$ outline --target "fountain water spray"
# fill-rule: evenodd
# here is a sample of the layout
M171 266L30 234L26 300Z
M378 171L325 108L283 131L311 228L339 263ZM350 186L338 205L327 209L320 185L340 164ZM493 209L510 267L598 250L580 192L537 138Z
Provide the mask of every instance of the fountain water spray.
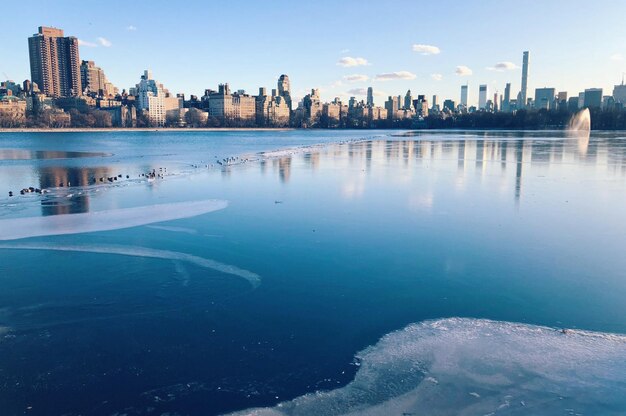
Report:
M589 109L586 108L573 115L568 124L568 131L583 132L589 132L591 129L591 122Z
M573 115L568 124L567 131L569 136L577 139L579 154L584 157L587 152L589 142L591 126L591 121L589 109L586 108Z

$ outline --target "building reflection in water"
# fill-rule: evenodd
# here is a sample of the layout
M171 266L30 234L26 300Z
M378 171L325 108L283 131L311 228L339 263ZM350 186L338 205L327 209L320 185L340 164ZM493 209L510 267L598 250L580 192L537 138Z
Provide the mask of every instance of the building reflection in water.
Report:
M377 161L386 161L385 165L393 168L395 163L400 170L421 164L429 168L434 167L439 168L453 163L463 183L463 177L473 171L481 181L488 176L492 180L496 177L502 177L502 186L512 188L514 199L518 202L523 195L524 177L531 165L540 169L544 169L555 163L565 167L570 164L584 164L585 166L606 167L608 171L618 172L622 175L626 175L626 145L618 140L604 140L600 138L591 141L582 152L577 140L536 137L521 139L519 135L513 135L504 139L491 138L488 134L477 140L399 140L367 141L330 145L326 148L315 149L302 154L275 159L274 165L278 167L278 174L280 182L288 182L291 174L291 169L301 161L304 169L318 170L322 158L326 164L340 163L347 158L351 164L361 164L360 170L370 173Z
M281 182L285 183L289 182L291 174L292 156L285 156L287 157L282 157L278 159L278 163L279 177Z
M75 187L84 187L95 183L102 177L106 178L112 175L109 168L99 167L95 168L73 167L56 167L39 167L37 174L40 188L45 189L70 186ZM48 196L42 200L41 207L43 216L80 213L89 212L89 197L86 193L79 194L73 192L69 198L67 194L60 197Z

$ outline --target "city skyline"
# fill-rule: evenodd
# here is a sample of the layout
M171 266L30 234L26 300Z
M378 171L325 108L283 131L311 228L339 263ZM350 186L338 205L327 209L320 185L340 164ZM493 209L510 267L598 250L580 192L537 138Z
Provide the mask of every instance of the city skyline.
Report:
M373 86L375 103L381 106L388 96L411 90L428 96L437 95L442 99L460 100L460 84L469 84L468 105L478 105L478 85L487 84L489 93L504 93L506 83L511 83L511 98L515 98L521 87L521 51L531 51L528 87L528 97L536 88L551 87L573 95L588 88L602 88L607 92L620 81L626 67L624 45L626 30L616 23L613 37L595 44L580 36L581 28L593 28L619 21L624 4L608 1L595 5L592 11L570 6L572 2L552 2L514 13L501 13L511 2L463 5L452 8L441 7L452 3L443 1L437 9L425 3L396 2L396 7L419 17L412 24L385 26L399 15L355 7L353 2L312 6L285 4L286 12L277 6L271 11L246 2L245 7L229 5L200 5L192 13L190 8L171 13L170 6L164 3L127 4L115 1L91 6L93 18L84 19L68 2L52 5L35 1L42 14L23 14L16 4L6 4L5 12L21 16L8 22L8 34L0 47L3 55L13 57L0 64L2 77L20 82L31 77L24 38L31 37L36 27L46 25L62 28L66 35L80 38L81 60L92 60L105 71L110 81L121 90L135 85L137 74L149 69L173 92L200 95L205 88L227 81L234 88L253 93L260 87L272 88L277 74L290 74L294 106L312 88L318 88L324 102L338 97L346 101L352 96L365 100L368 86ZM533 16L535 25L547 24L558 17L563 29L548 38L535 33L514 36L512 28ZM470 23L472 18L491 22L493 30L469 31L467 36L458 36L460 25ZM119 21L112 22L95 18L114 8L121 11ZM355 20L340 25L337 15L343 10L350 10ZM309 19L316 24L307 31L300 28L303 19ZM370 28L367 17L377 23ZM254 19L267 25L253 25ZM222 36L210 36L209 29ZM214 16L234 16L230 20ZM329 36L329 30L339 36Z

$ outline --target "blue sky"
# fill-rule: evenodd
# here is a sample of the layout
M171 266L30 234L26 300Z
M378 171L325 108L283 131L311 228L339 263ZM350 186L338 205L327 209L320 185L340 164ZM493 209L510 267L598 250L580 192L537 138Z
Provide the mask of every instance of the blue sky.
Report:
M66 0L22 2L3 0L3 37L0 43L0 78L19 81L30 77L27 40L42 25L59 27L82 40L81 58L96 61L115 85L123 89L134 85L146 67L172 92L201 95L205 88L216 88L218 83L229 82L231 88L256 93L259 86L274 88L279 75L284 72L290 76L294 96L300 97L313 87L320 88L323 100L353 95L362 98L356 91L372 85L377 93L376 102L381 105L386 95L404 94L408 88L414 93L459 100L460 86L467 82L470 86L470 104L477 102L478 84L488 84L490 97L496 91L503 92L506 81L511 83L515 95L520 86L522 51L530 50L529 96L534 95L534 88L548 86L574 94L591 87L602 87L608 95L626 70L626 0L478 1L420 1L320 0L309 2L277 0L265 1L210 1L112 0L104 1Z

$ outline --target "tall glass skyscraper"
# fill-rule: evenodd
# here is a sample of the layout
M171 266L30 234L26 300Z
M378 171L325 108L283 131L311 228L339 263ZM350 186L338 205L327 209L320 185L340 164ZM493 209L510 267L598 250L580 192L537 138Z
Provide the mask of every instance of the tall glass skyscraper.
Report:
M468 86L467 84L461 86L461 98L460 102L463 107L467 108L468 100Z
M527 104L527 88L528 74L529 54L528 50L523 52L523 57L522 76L521 85L520 98L518 104L518 108L525 108Z

